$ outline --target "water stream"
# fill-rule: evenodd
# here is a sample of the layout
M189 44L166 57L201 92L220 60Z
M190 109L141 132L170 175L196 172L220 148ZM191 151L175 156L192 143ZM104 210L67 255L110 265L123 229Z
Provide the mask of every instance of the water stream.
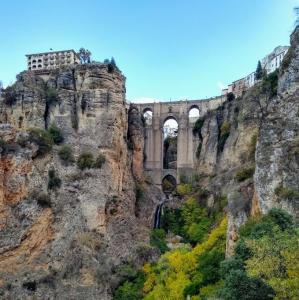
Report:
M166 196L167 197L163 199L161 203L159 203L156 209L154 221L154 229L156 229L160 228L161 224L161 218L163 214L163 207L165 203L165 201L169 198Z

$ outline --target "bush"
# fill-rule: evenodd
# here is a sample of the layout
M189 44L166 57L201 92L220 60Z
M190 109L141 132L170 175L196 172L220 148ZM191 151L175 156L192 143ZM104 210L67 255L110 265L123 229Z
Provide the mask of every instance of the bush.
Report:
M6 105L11 106L15 104L17 100L17 92L16 94L15 86L8 86L6 89L2 89L2 96Z
M48 188L49 190L53 190L57 189L61 187L61 179L57 176L55 171L54 169L50 169L48 172L48 178L49 176L48 183Z
M299 197L299 191L293 188L288 187L284 187L281 185L282 186L278 186L275 190L275 194L279 197L285 199L298 199Z
M227 101L231 102L232 101L236 98L235 97L234 93L231 92L227 94Z
M125 281L122 285L117 288L113 296L113 300L139 300L143 299L143 286L145 281L145 277L143 273L139 271L136 275L134 279L131 279L131 281Z
M29 136L29 141L36 144L39 148L38 147L37 155L43 155L51 151L52 150L53 142L52 135L51 137L50 133L42 129L38 128L31 128L28 130Z
M39 205L42 207L51 207L51 199L50 195L46 193L41 192L37 194L36 197L35 197L38 204Z
M253 161L255 160L256 145L257 143L257 134L255 133L251 138L251 139L249 147L249 159Z
M67 164L70 164L74 162L75 160L73 155L73 151L71 147L72 146L67 145L63 145L65 146L62 146L58 153L59 156L61 160Z
M57 144L59 144L63 142L64 138L62 132L60 128L58 128L56 124L52 123L49 128L48 131L50 134L52 138L54 143Z
M94 161L92 153L88 152L85 152L79 155L77 162L77 165L80 170L83 170L87 168L92 168L94 164Z
M247 179L252 177L255 171L255 168L253 167L247 167L249 168L244 168L240 170L236 173L235 178L238 182L241 182Z
M151 235L150 242L151 246L152 246L159 249L161 253L164 253L170 249L168 248L165 240L166 236L164 229L153 229Z
M196 135L200 138L202 138L201 132L202 126L203 128L204 122L205 120L203 118L199 118L195 123L192 131L194 136L196 136Z
M105 163L106 159L104 155L103 154L99 154L96 159L94 163L93 164L93 168L101 168L104 163Z
M243 262L240 258L232 257L222 261L220 264L220 274L223 279L232 271L237 270L243 270L244 272L244 266Z
M231 127L230 123L225 121L226 122L223 122L220 128L220 133L218 141L218 152L222 152L224 148L224 146L228 137L229 137L230 131L230 127Z
M274 290L268 285L261 280L260 279L248 277L244 271L240 270L232 270L228 275L225 280L224 287L220 291L220 295L221 299L228 300L238 300L242 299L247 300L269 300L274 298L275 294Z
M279 226L281 230L284 230L293 228L294 223L293 221L293 217L285 211L280 209L274 208L273 208L269 211L268 216L273 222Z
M179 184L177 187L177 192L180 196L184 196L190 194L192 191L192 186L189 184Z
M220 128L220 132L221 136L226 134L230 132L230 125L231 127L230 123L225 121L225 123L224 121Z

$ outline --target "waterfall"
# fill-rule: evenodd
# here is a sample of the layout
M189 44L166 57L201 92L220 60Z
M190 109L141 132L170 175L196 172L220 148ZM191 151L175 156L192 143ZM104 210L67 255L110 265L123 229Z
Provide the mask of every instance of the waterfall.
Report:
M160 228L161 222L161 217L163 213L163 208L164 204L168 197L166 199L162 199L164 200L160 203L158 205L156 209L154 221L154 229L156 229Z
M161 220L162 210L164 202L163 202L159 204L156 209L154 221L154 229L156 229L160 228L160 224Z

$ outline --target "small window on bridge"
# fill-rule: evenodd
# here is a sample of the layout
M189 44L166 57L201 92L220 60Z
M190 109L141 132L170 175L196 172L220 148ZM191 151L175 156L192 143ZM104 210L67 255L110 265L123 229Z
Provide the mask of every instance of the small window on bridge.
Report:
M193 106L195 107L191 107L191 109L189 111L189 122L193 123L197 122L196 121L199 117L200 116L199 109L197 106Z
M151 109L145 109L143 113L143 116L147 125L151 125L152 123L152 121L153 113Z

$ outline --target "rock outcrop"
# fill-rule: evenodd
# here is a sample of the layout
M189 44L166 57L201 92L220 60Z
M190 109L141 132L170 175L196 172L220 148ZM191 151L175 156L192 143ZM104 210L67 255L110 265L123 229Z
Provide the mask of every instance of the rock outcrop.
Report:
M141 116L135 116L135 129L131 121L128 129L128 109L125 102L125 78L119 71L104 64L91 64L54 70L49 74L39 74L32 72L24 72L19 75L14 86L15 94L14 102L9 104L1 101L1 138L3 149L0 161L0 214L1 218L0 261L0 296L5 299L29 298L40 299L110 299L114 288L119 279L116 271L119 265L126 263L140 264L151 256L148 227L151 223L151 214L146 215L142 212L146 210L154 211L155 203L159 201L160 193L147 183L143 177L143 143L139 133L143 130ZM29 140L25 132L34 127L47 129L53 122L61 129L64 137L63 145L56 145L45 155L37 155L37 145ZM59 157L58 152L64 144L70 146L76 159L84 152L91 153L95 158L100 154L106 158L102 167L80 170L75 163L65 164ZM61 180L61 187L54 190L48 190L48 173L50 169L55 171L56 176ZM137 181L140 189L146 189L146 194L136 200L136 185ZM133 144L128 146L128 131Z

